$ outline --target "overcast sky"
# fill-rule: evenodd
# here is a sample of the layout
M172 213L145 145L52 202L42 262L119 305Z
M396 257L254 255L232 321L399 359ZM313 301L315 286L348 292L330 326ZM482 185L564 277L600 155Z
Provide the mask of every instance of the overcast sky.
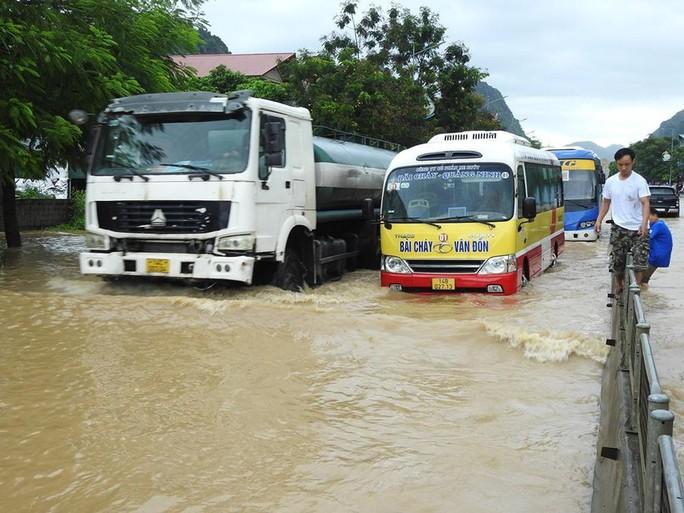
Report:
M489 73L486 81L501 91L511 109L526 131L546 144L559 145L581 140L592 140L600 145L632 143L645 137L684 106L684 0L577 0L573 1L491 0L402 0L400 4L416 12L422 4L439 13L441 23L447 27L447 41L462 41L470 50L473 64ZM211 31L225 42L233 53L276 52L319 49L321 36L335 29L333 19L339 10L339 0L208 0L203 9ZM394 2L386 0L360 0L361 10L373 5L386 8Z

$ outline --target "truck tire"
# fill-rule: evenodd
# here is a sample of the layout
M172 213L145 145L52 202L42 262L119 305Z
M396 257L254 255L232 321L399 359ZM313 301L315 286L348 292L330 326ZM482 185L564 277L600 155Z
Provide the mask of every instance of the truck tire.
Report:
M299 292L303 291L305 268L301 258L297 251L292 247L288 245L283 262L279 262L274 278L274 285L284 290Z

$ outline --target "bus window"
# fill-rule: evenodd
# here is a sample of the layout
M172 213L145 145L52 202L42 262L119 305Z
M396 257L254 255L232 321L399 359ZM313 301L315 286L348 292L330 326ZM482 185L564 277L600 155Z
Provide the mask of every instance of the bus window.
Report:
M518 218L523 218L523 205L524 199L527 195L525 187L524 169L522 165L519 165L517 169L517 202Z
M525 163L525 171L527 186L527 195L536 198L538 212L547 211L562 205L562 197L561 174L560 168L551 166L532 163Z

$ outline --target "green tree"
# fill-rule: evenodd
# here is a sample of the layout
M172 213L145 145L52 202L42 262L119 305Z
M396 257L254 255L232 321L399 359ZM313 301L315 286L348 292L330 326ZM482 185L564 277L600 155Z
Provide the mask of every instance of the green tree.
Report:
M294 103L306 107L310 110L315 123L345 131L365 134L406 145L424 142L427 134L424 118L423 87L407 77L395 77L388 71L365 59L357 59L352 49L338 53L336 58L327 54L315 55L304 52L297 58L281 65Z
M651 183L659 182L662 183L668 182L671 173L672 181L677 181L681 171L677 163L684 163L684 148L676 142L674 144L674 154L672 154L672 141L670 137L650 137L630 145L636 154L636 162L635 169ZM667 162L663 161L662 157L664 152L671 154L671 159Z
M486 77L486 73L471 65L467 47L461 43L446 44L446 28L439 23L439 15L427 7L421 7L416 15L400 5L394 5L385 13L379 7L372 7L358 16L358 0L345 0L336 19L337 27L348 32L333 33L323 38L323 48L329 55L339 58L342 52L351 50L358 59L364 59L388 72L393 76L417 82L424 90L423 94L435 104L435 118L424 127L430 132L501 128L491 114L482 111L484 98L475 92L476 84Z
M248 77L238 72L227 69L223 64L211 70L207 76L194 79L189 87L191 89L216 92L225 94L232 91L243 90L251 90L256 97L263 98L284 103L290 102L291 96L287 87L283 84L256 77Z
M189 80L190 73L175 65L167 55L192 51L200 41L194 25L194 11L202 0L187 0L181 3L169 0L24 0L3 2L0 11L0 81L3 93L0 103L0 177L6 240L9 247L21 246L21 238L17 227L14 177L41 178L48 168L78 160L82 131L65 118L74 107L98 113L112 97L144 92L171 91Z

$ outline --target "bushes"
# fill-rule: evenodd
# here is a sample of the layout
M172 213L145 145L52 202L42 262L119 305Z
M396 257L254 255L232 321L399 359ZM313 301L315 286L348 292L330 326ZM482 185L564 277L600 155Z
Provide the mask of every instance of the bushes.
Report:
M53 199L56 197L52 194L48 194L43 192L35 186L28 185L21 190L16 192L16 197L19 199Z
M73 192L72 197L72 213L71 218L67 223L56 226L52 229L60 231L81 231L85 230L85 191L80 191L78 190Z

